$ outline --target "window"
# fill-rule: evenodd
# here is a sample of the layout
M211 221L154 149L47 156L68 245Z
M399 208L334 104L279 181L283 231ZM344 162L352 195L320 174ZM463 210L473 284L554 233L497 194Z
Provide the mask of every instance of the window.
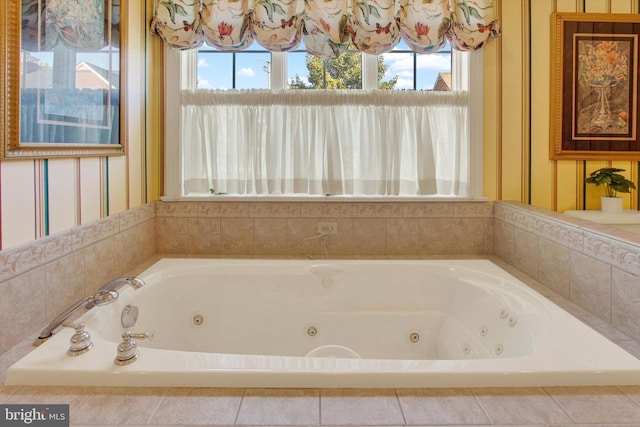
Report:
M428 149L434 164L434 179L448 180L439 176L455 170L460 180L453 186L447 185L448 190L431 192L389 191L389 185L372 185L379 189L372 192L349 191L356 187L352 182L326 186L325 184L311 185L315 190L308 193L298 183L300 177L296 176L291 179L297 184L278 186L272 193L273 180L267 179L261 184L252 184L246 192L225 191L224 185L219 185L205 175L220 166L201 163L202 159L217 155L214 151L221 149L215 143L222 141L228 146L236 145L227 140L238 132L228 132L220 136L203 135L197 128L203 123L209 123L210 118L201 118L196 126L193 116L182 116L191 101L187 101L184 108L178 103L167 103L165 189L165 195L179 197L195 193L264 194L297 194L324 194L325 188L338 188L339 191L326 191L330 194L359 195L421 195L481 197L482 191L481 169L482 161L482 116L481 53L444 52L440 57L428 56L437 59L443 66L433 72L434 76L430 81L420 76L422 56L403 51L401 46L396 50L383 55L383 62L392 65L397 57L410 63L412 72L406 75L398 73L398 82L419 89L429 84L433 89L442 80L443 87L459 91L440 99L459 106L466 111L461 122L451 123L447 114L438 116L438 122L430 126L430 130L450 129L433 137L438 143ZM167 51L167 99L181 99L180 93L182 89L200 87L241 88L243 74L251 74L250 67L256 73L251 80L255 85L260 84L262 88L274 89L277 97L285 97L284 92L278 90L285 89L293 78L288 63L293 62L296 55L305 59L306 52L270 53L260 49L231 53L189 51ZM332 157L342 162L346 159L353 164L361 162L353 156L335 151L335 143L343 134L331 137L323 136L324 141L330 140L333 146L323 148L306 169L319 169L339 180L344 178L333 166L321 163ZM288 153L284 158L277 160L262 157L255 159L259 174L273 167L285 168L289 158L308 158L307 152L295 152L302 138L293 136L290 145L280 147L280 153ZM362 80L364 89L376 88L378 84L378 59L371 55L361 55L363 67ZM199 73L197 65L204 66L215 63L215 70L227 69L235 77L217 86ZM244 152L235 153L232 159L226 158L225 168L230 165L237 169L235 161L257 153L264 155L264 146L259 146ZM376 143L356 133L342 139L351 146L365 147ZM227 123L242 124L238 129L252 128L258 119L244 120L226 118ZM393 165L404 172L422 167L422 156L402 154L406 157L412 157L418 161L416 165L408 167ZM278 128L287 128L295 119L284 119L273 113L268 121L280 121ZM418 97L425 96L425 102L420 101L415 105L430 104L436 94L432 92L420 92L411 96ZM193 173L203 173L196 190L185 183L193 178ZM388 172L383 168L366 168L358 165L365 174L378 171L382 176ZM396 146L394 134L383 139L388 147ZM187 91L182 94L182 101L192 99L196 92ZM315 100L295 95L296 99L312 100L308 105L317 104ZM265 112L277 110L267 101ZM386 119L378 117L373 120L386 126ZM256 175L255 171L240 170L240 174ZM456 138L455 150L451 150L449 141ZM447 56L451 64L449 76L442 77L447 74ZM216 59L208 64L207 58L223 58L222 54L231 59ZM200 144L194 152L193 141L199 138ZM412 178L400 177L403 185ZM257 78L261 66L265 76ZM349 175L349 179L356 181L361 177ZM317 127L321 129L332 127L322 124ZM367 125L359 125L358 129L367 129ZM286 188L294 188L293 193L288 193ZM233 91L232 96L243 96ZM393 91L400 95L406 91ZM206 101L209 109L212 101ZM420 134L415 140L421 142ZM390 98L378 94L379 98ZM388 81L389 75L381 80ZM214 102L220 103L221 97ZM346 145L341 142L337 146Z
M370 55L363 54L354 49L349 50L338 59L331 61L323 61L308 54L303 43L296 50L281 54L274 55L256 43L245 50L236 52L222 52L204 45L198 49L196 89L262 89L279 88L302 89L364 89L427 90L451 90L450 85L452 58L452 53L449 46L435 54L421 55L411 51L402 40L393 50L376 58ZM375 80L364 79L363 84L363 76L375 76ZM286 69L286 73L273 73L274 70Z

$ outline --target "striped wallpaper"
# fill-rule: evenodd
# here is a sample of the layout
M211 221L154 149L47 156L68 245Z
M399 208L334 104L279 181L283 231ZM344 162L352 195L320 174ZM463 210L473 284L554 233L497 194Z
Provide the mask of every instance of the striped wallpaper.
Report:
M625 169L628 177L638 184L639 162L620 161L612 162L601 161L549 160L549 125L551 49L551 12L624 13L640 13L639 0L501 0L498 11L502 24L502 37L484 47L485 57L484 181L485 195L496 200L516 200L561 212L570 209L599 209L601 189L584 185L584 179L591 171L609 165ZM637 192L631 196L624 195L625 208L637 209L639 204Z
M148 33L147 16L150 16L153 4L152 0L128 2L127 49L124 60L126 88L122 96L126 103L126 156L69 158L62 159L14 160L0 162L0 249L4 249L121 212L158 199L161 171L160 166L160 112L161 58L161 47L159 41Z

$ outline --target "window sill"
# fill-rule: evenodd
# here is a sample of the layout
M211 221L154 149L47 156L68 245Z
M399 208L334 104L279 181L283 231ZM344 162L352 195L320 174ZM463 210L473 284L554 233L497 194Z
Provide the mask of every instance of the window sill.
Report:
M333 196L307 195L270 195L266 196L256 195L213 195L203 193L177 197L164 196L160 198L163 201L172 201L227 202L336 202L360 202L375 203L382 202L386 203L393 202L484 202L489 201L487 197L436 196L343 196L339 195Z

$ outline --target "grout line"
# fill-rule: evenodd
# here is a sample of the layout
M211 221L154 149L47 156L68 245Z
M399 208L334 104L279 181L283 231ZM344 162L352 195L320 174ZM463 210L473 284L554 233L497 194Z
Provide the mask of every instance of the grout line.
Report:
M394 394L403 419L403 425L408 425L408 423L399 397L397 389L394 389Z
M547 387L542 387L542 389L547 396L573 421L573 423L577 423L577 419L576 421L566 409L562 406L560 402L559 402L551 395L547 389Z
M246 387L243 391L241 399L237 409L235 417L233 423L233 425L237 425L240 412L241 409L244 402L244 399L246 395L247 391Z
M153 419L159 408L160 408L167 396L166 393L165 396L164 394L160 400L159 398L158 404L157 402L156 406L150 415L148 420L146 424L144 425L153 425L151 424L150 424L152 419Z
M322 421L322 389L321 387L318 391L318 422L320 426L323 424Z

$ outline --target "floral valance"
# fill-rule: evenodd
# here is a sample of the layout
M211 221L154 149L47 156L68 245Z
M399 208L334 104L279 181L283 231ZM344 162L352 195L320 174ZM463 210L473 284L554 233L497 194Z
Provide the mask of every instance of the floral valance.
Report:
M499 34L499 24L495 16L494 0L156 0L152 29L171 47L181 49L197 48L204 43L224 51L238 51L246 48L255 41L268 50L281 52L296 49L302 41L308 52L323 59L333 59L344 53L351 42L360 52L379 54L389 51L402 40L414 51L420 53L433 53L443 48L448 42L455 50L475 50Z

